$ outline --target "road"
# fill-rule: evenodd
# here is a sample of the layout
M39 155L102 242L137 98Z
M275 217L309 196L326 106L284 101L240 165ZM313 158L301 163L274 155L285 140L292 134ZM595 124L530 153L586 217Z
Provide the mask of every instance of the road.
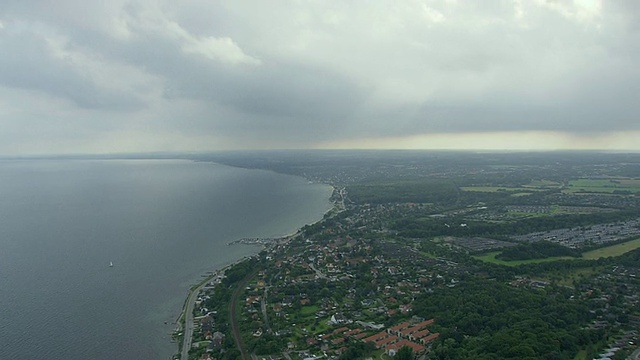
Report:
M319 270L315 268L313 264L309 264L309 265L312 270L316 272L316 276L319 278L325 279L328 277Z
M217 275L214 274L201 283L197 288L193 289L190 293L186 303L183 315L184 316L183 345L181 355L181 360L188 360L188 353L192 343L193 333L194 330L193 313L195 302L200 291L204 287Z

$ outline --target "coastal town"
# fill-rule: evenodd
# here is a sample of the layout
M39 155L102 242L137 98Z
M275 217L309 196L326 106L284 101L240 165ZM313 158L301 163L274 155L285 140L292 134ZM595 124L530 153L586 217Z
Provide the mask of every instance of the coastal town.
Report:
M467 191L457 204L403 201L375 201L379 189L372 189L367 201L359 200L360 188L340 182L333 186L335 209L318 222L304 227L296 233L280 239L244 239L237 242L260 240L266 246L259 254L223 270L198 289L193 315L194 332L190 339L184 339L180 328L175 334L179 342L190 344L182 359L377 359L553 358L564 359L630 359L637 347L640 322L639 239L640 215L634 210L609 204L638 202L636 194L586 194L579 203L549 200L560 198L556 190L546 194L547 205L541 206L541 191L536 191L526 205L528 196L506 196L500 193L484 193L478 202L477 192ZM557 252L555 245L575 252L573 256L531 255L532 243ZM518 262L490 260L507 250L532 256ZM510 220L486 220L497 214L505 214ZM538 331L534 333L522 330L525 325ZM577 195L566 193L568 201ZM489 194L501 200L492 202Z

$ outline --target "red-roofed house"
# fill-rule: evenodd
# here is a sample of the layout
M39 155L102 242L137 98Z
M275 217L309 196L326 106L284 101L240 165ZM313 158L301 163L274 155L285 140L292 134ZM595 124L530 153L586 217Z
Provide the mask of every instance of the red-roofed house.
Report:
M434 319L430 319L425 321L424 321L416 325L417 326L425 327L426 326L433 324L435 320Z
M378 349L386 346L386 345L395 343L398 339L398 337L394 335L392 335L388 337L378 341L375 344L376 348Z
M405 322L390 328L386 331L391 334L399 335L401 331L409 327L410 327L410 323L406 322Z
M348 331L343 334L346 336L350 336L361 333L362 331L362 329L355 329Z
M356 335L354 335L354 338L358 339L362 339L366 337L367 337L367 333L361 332L363 333L360 333Z
M418 324L418 325L408 328L402 331L402 336L405 337L409 337L410 335L419 331L424 327L419 325L421 324Z
M380 332L380 333L367 337L362 340L365 342L374 342L374 343L388 336L389 335L385 332Z
M348 331L349 329L346 327L341 327L341 328L334 330L333 333L336 334Z
M427 343L432 341L438 338L439 337L439 333L436 333L429 335L419 340L423 344L427 344Z
M428 335L431 332L427 329L411 334L410 339L410 340L415 341L420 339Z
M417 344L408 340L404 339L404 340L398 342L394 344L391 344L385 347L385 351L388 355L393 356L403 347L406 346L410 347L413 351L414 354L418 354L422 352L426 349L425 347L419 344Z

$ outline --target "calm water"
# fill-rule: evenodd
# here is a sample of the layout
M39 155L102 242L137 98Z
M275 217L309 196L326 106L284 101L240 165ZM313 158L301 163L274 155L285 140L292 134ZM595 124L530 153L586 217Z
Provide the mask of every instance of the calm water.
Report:
M190 285L196 282L204 272L213 270L244 256L256 253L260 248L240 245L226 246L229 241L243 237L276 236L290 233L305 224L318 220L329 207L330 187L310 184L304 179L263 171L239 169L215 164L157 160L50 161L0 161L0 359L167 359L178 347L170 342L170 334Z

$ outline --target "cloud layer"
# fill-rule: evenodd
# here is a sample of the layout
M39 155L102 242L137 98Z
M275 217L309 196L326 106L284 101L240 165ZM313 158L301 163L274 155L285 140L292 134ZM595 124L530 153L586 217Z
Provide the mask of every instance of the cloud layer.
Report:
M388 146L391 138L401 148L404 139L443 137L464 138L478 134L508 134L553 133L586 139L611 138L611 134L640 133L638 94L640 90L640 7L633 2L599 1L498 1L480 4L452 0L351 2L339 1L146 1L113 0L102 4L76 0L7 1L0 5L0 154L180 150L206 150L244 148L298 148L328 146Z

